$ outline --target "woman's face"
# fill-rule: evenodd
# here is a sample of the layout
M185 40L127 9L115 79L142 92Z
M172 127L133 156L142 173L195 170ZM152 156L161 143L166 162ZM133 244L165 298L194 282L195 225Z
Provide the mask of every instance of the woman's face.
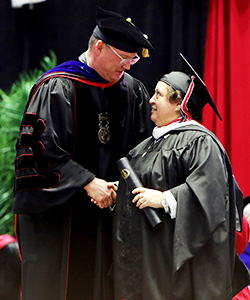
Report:
M175 103L171 103L169 100L168 90L168 86L165 82L159 81L156 86L155 90L155 94L152 97L149 102L150 103L152 108L151 113L151 120L159 127L167 125L181 116L180 110L181 104Z

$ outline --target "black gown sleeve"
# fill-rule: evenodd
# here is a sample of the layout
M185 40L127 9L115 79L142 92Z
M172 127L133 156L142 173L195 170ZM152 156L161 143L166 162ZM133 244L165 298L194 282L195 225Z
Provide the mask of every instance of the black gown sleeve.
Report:
M16 172L16 178L14 184L14 198L13 207L15 213L30 212L39 212L44 210L51 206L61 204L65 202L75 193L91 181L96 176L74 161L75 123L75 100L74 85L72 81L64 78L53 78L38 87L30 101L23 118L20 130L20 135L17 142L17 154L15 166Z
M126 115L123 126L124 130L124 137L122 143L122 150L121 152L123 156L128 154L129 151L136 146L145 139L151 135L154 125L150 118L151 112L151 106L149 102L150 97L146 88L142 82L126 73L124 77L127 87L127 96L128 100L126 111Z
M173 246L174 260L174 271L177 271L188 260L195 256L206 243L211 239L213 235L218 229L223 231L220 227L228 222L229 214L229 195L228 176L225 162L218 147L209 136L201 136L186 147L185 151L182 151L178 161L178 166L185 174L186 178L184 183L170 189L177 201L177 216L175 222L174 242Z

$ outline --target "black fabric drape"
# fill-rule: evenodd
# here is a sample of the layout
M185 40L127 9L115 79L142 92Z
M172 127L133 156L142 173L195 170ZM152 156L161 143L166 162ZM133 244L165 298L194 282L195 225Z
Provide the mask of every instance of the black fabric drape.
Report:
M141 80L152 94L157 80L164 74L174 69L185 70L178 53L182 52L201 76L203 76L203 65L206 34L207 0L196 0L192 1L180 0L143 0L139 1L127 0L116 1L112 0L95 0L91 1L77 0L48 0L42 3L35 4L32 10L26 5L19 9L12 9L10 0L0 0L0 88L7 89L18 78L18 74L40 66L40 61L44 55L49 55L50 48L56 53L59 63L77 56L87 48L88 40L96 24L95 13L96 5L115 11L126 17L131 17L133 22L147 35L157 51L151 52L150 59L143 59L135 66L131 68L130 73Z

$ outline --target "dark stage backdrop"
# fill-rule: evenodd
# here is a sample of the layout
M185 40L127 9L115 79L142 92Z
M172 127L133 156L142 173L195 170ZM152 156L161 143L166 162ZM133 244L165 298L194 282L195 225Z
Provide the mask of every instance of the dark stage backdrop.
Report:
M98 0L50 0L34 5L34 9L30 10L28 5L18 9L12 9L10 0L0 0L0 88L7 89L17 77L19 73L39 66L39 62L44 55L48 55L51 48L56 54L59 63L77 56L86 50L88 40L96 24L95 13L96 5L119 13L126 17L131 17L133 22L147 35L157 51L151 53L150 59L143 59L131 69L130 73L140 79L147 87L151 95L157 81L163 74L175 69L183 70L183 64L177 52L182 52L202 76L203 70L204 55L206 32L207 0L195 0L191 1L183 0Z

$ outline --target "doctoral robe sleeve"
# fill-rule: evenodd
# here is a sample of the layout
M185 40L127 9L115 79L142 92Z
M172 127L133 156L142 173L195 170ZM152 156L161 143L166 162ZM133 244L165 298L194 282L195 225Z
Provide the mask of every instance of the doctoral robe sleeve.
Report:
M51 206L61 204L65 202L75 193L91 181L96 176L74 161L75 116L75 102L74 87L73 82L67 79L53 78L39 86L30 100L23 118L20 131L20 135L17 142L17 154L15 166L16 172L16 177L14 185L14 200L13 204L15 213L26 212L39 212Z
M139 133L139 140L138 140L136 145L151 135L153 130L154 124L151 120L150 115L151 117L151 106L149 102L150 97L145 87L140 81L136 80L138 85L138 88L137 86L138 91L136 96L139 103L138 104L138 112L136 116L135 122L136 126L138 126L135 131ZM134 94L136 90L136 89L134 89Z
M177 201L177 214L175 222L175 227L173 248L174 258L174 271L177 271L188 260L195 256L199 251L209 240L213 234L226 220L228 212L229 200L228 179L226 167L222 156L218 147L209 136L201 136L188 145L184 150L176 151L176 155L178 163L178 167L186 178L184 183L175 187L170 189ZM228 233L224 232L225 238Z
M154 125L150 118L151 111L151 107L149 103L150 98L148 93L143 83L136 79L137 78L132 78L129 74L125 74L126 90L127 104L127 108L126 113L122 127L124 128L124 135L122 143L122 151L123 155L127 155L128 152L142 141L151 135Z

